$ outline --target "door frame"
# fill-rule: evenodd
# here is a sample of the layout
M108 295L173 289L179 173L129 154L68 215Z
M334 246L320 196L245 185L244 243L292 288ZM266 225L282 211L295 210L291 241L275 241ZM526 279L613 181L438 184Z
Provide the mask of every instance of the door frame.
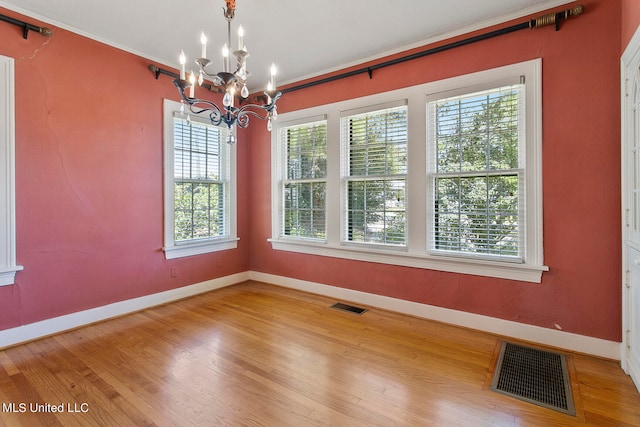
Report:
M631 302L629 288L631 284L631 266L629 260L629 247L633 246L640 249L637 241L635 245L630 244L632 231L630 225L631 204L630 191L632 187L633 171L629 164L629 159L627 155L634 143L634 122L630 111L633 104L632 93L634 73L639 73L640 67L640 26L621 55L621 183L621 191L622 275L622 341L620 350L621 358L621 366L624 371L631 376L636 386L640 391L640 370L638 366L638 361L629 361L630 354L629 347L631 339Z

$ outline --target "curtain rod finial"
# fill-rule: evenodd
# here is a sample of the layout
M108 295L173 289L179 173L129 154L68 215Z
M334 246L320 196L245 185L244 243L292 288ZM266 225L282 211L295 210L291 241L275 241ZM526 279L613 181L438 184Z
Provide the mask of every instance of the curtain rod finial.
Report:
M533 29L536 28L540 28L549 25L555 25L557 32L559 29L559 25L561 20L567 19L572 16L577 16L581 15L584 11L584 5L579 5L571 9L568 9L562 12L558 13L549 13L545 15L540 16L530 21L529 27Z
M576 16L581 15L584 11L584 5L578 5L569 11L569 14L572 16Z

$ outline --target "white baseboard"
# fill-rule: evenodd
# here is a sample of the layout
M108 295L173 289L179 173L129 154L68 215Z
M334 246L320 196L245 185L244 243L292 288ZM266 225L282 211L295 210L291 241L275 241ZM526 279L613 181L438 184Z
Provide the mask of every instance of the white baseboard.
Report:
M247 271L187 286L94 308L9 329L0 331L0 349L26 342L93 323L124 315L210 291L249 280L250 273Z
M558 348L615 360L621 360L621 343L521 323L460 311L383 296L275 275L251 271L250 276L251 280L259 281L348 301L446 323L492 333L499 335Z
M250 280L254 280L308 292L437 321L484 331L504 336L568 350L616 360L621 358L621 343L515 322L383 296L265 273L250 271L239 273L155 294L115 303L34 323L0 331L0 349L26 342L61 332L185 298L202 293Z
M640 366L634 361L628 358L623 363L623 368L627 374L631 377L639 392L640 392ZM621 351L625 351L624 349Z

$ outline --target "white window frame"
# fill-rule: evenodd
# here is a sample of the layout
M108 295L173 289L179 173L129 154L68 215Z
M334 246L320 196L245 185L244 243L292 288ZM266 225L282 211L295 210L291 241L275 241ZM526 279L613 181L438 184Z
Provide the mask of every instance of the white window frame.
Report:
M526 191L527 170L526 159L532 156L525 156L526 146L530 136L526 134L528 121L530 117L526 117L525 95L526 85L518 93L519 113L517 123L521 117L523 123L518 124L518 165L514 168L508 170L508 174L517 174L521 182L525 182L524 186L519 185L518 210L518 235L524 234L523 238L519 238L519 246L518 255L494 255L486 253L459 250L439 249L435 247L435 239L432 226L435 220L436 212L434 201L435 197L435 180L443 177L452 177L465 176L482 177L491 174L495 176L502 176L507 170L503 169L492 171L487 168L470 172L461 171L441 173L436 170L436 125L430 119L435 117L435 111L430 110L429 106L447 98L458 97L465 98L483 92L491 91L524 83L525 76L516 76L497 82L493 81L476 86L453 90L449 92L433 94L427 97L427 106L428 110L427 124L429 133L427 137L428 163L428 181L427 185L429 209L429 217L428 250L435 255L443 255L494 259L498 261L523 262L526 255L532 248L523 246L527 243L526 223L529 215L522 206L531 205L526 200L526 195L531 193Z
M15 182L15 94L14 71L14 59L0 55L0 192L0 286L4 286L14 284L16 272L23 270L23 266L16 265Z
M165 98L163 107L164 112L164 249L166 259L172 259L237 248L237 224L236 149L234 144L225 144L225 148L228 149L229 162L229 192L227 201L228 231L227 235L201 239L197 239L186 241L176 242L174 238L174 150L174 115L181 112L181 103ZM203 120L190 112L193 120ZM205 115L203 123L207 123Z
M278 159L278 147L277 132L272 133L272 237L270 241L274 249L356 260L515 280L537 283L541 282L542 273L549 270L543 263L542 204L542 63L541 58L420 85L327 105L281 114L276 126L283 122L323 115L327 116L327 239L323 242L297 241L280 238L278 230L281 219L277 204L280 197L278 186L282 166ZM505 80L512 80L514 76L524 76L525 82L526 122L526 188L526 252L522 263L434 254L430 253L427 241L430 206L426 187L428 181L427 164L428 160L427 139L427 100L430 95L469 87L469 93L479 86L494 85L499 88ZM399 249L346 245L341 241L344 205L341 180L340 116L343 111L403 100L407 101L409 126L408 133L407 224L407 247Z
M408 175L407 173L395 175L377 174L355 176L351 176L349 171L350 159L350 141L348 141L346 128L351 117L358 116L362 114L374 114L392 109L401 108L408 112L406 99L402 99L397 101L387 103L380 105L373 105L352 110L344 110L340 112L341 118L341 136L340 140L341 148L341 170L342 190L341 199L343 204L341 210L341 222L343 231L341 243L345 245L396 250L405 250L407 246L407 233L406 216L408 213L408 201L405 193L405 242L401 244L397 244L378 242L370 242L349 240L347 231L349 222L348 213L348 199L349 201L348 188L350 182L364 182L370 179L381 181L398 179L405 181L405 192L407 188Z

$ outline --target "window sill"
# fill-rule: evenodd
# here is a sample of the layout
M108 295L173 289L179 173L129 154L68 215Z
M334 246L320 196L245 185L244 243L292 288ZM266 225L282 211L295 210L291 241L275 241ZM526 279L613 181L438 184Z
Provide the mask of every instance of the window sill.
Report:
M540 283L543 272L549 270L547 266L494 261L433 255L422 253L412 253L405 251L372 249L364 247L336 246L316 242L276 239L270 239L273 249L308 254L379 263L426 269L507 279L536 283Z
M0 286L14 285L15 281L15 274L19 271L21 271L25 268L22 266L14 266L12 267L0 268Z
M191 256L237 248L237 242L240 238L226 238L224 239L219 239L188 243L178 244L163 248L166 259L173 259Z

